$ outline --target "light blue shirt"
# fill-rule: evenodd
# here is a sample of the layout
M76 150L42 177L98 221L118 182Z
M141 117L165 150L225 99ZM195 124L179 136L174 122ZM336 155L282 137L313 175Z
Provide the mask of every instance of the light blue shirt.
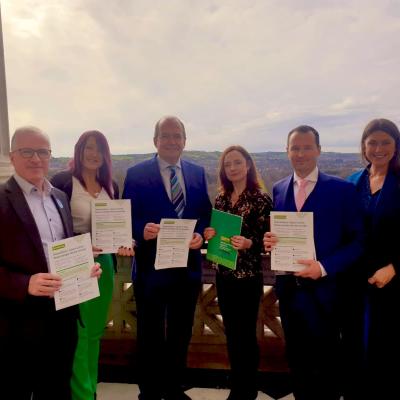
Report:
M175 166L170 164L158 156L157 157L158 164L163 181L167 194L171 201L171 185L170 181L171 173L170 166L174 166L177 177L182 189L185 200L186 200L186 196L185 185L181 165L181 160L179 159Z
M47 262L48 262L48 254L47 249L48 243L63 239L65 238L65 233L61 217L55 204L50 194L53 187L48 180L44 180L44 189L42 193L33 185L15 173L14 178L21 189L27 202L34 219L39 232Z

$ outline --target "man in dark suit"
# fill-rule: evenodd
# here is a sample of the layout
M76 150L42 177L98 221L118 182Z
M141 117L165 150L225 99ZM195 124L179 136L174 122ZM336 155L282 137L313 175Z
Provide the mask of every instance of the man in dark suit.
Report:
M340 368L339 362L340 340L340 325L338 313L338 299L337 281L338 275L352 266L362 253L362 222L356 193L352 185L341 179L318 172L317 161L321 151L318 132L310 126L303 125L294 129L289 133L287 141L287 153L294 170L294 174L276 183L273 189L274 211L292 211L313 212L316 259L298 261L306 267L301 271L277 276L276 288L279 299L281 316L286 340L288 361L293 380L295 400L335 400L340 398ZM264 243L268 251L272 249L277 240L273 233L267 232L264 237Z
M1 398L20 400L48 400L61 399L70 400L70 379L77 335L77 323L78 311L75 306L55 312L53 294L61 287L61 277L48 272L46 245L50 242L72 236L72 223L67 200L64 193L52 187L45 177L48 170L51 151L48 137L35 127L25 127L17 130L12 138L10 157L16 173L5 183L0 186L0 361L1 368L0 379Z
M204 168L180 159L186 140L184 124L176 117L168 116L159 120L155 126L154 143L158 154L153 158L130 168L126 178L123 197L132 200L132 220L134 236L137 243L136 261L137 269L135 292L137 306L138 360L140 394L138 399L145 400L178 400L191 399L181 389L181 381L186 363L187 351L191 336L195 308L201 284L201 259L200 248L203 242L201 234L209 222L211 207L207 192ZM161 218L174 218L197 219L195 232L189 246L190 250L187 268L154 269L157 239Z

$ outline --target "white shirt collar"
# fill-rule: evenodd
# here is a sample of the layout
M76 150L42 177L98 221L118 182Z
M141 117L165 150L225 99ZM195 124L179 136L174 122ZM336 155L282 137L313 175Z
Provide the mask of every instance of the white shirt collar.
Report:
M317 182L318 178L318 173L319 171L317 165L314 170L307 176L304 179L310 182ZM293 180L295 184L296 183L300 180L302 179L294 171L294 176Z
M15 172L13 176L17 183L25 194L28 195L32 193L32 191L37 191L37 190L36 186L32 184L25 179L20 176L16 173ZM53 187L49 181L48 181L45 177L43 187L45 196L46 195L50 195L51 190Z
M161 170L165 170L169 168L172 164L171 164L164 160L160 157L157 154L157 159L159 166ZM177 162L174 166L179 168L180 170L181 168L181 159L179 158Z

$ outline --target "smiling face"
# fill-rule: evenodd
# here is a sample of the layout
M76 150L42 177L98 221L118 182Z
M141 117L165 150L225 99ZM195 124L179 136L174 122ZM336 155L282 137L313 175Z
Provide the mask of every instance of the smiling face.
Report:
M311 131L304 133L295 131L290 136L288 143L287 151L288 157L296 174L301 178L304 178L310 174L315 168L321 152L320 146L317 145L315 136Z
M247 179L247 175L249 167L245 158L238 150L233 150L226 154L223 162L223 166L227 179L234 184L241 183L246 183Z
M103 155L99 146L98 145L94 136L90 136L87 140L84 147L82 155L82 163L83 169L90 170L95 170L99 169L102 165L104 160Z
M366 159L375 167L382 168L387 168L389 164L395 153L395 141L390 135L385 132L381 131L375 131L368 136L365 140L362 145L364 154Z
M50 144L48 138L44 135L38 132L30 132L28 131L23 134L21 134L17 137L11 152L10 157L11 162L14 167L17 174L21 177L41 190L42 189L44 180L48 172L50 159L43 159L39 158L37 153L35 152L31 158L23 158L19 151L21 149L34 149L32 150L45 149L50 150Z
M172 165L176 164L180 157L185 146L185 135L183 131L182 125L175 119L171 118L167 118L160 123L158 133L156 137L154 137L154 144L157 149L158 154L160 158Z

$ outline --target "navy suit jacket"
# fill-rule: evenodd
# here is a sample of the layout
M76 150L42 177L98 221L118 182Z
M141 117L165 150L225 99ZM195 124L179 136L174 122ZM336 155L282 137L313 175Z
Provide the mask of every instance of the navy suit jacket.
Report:
M143 229L148 222L159 223L162 218L178 218L173 205L168 196L160 172L156 156L128 169L123 192L123 199L131 199L133 235L137 243L136 256L138 278L141 273L154 271L154 266L156 251L156 240L144 241L143 236ZM195 231L202 235L205 227L209 226L211 204L208 196L204 168L187 161L181 160L182 172L185 184L185 207L182 219L197 219ZM201 257L200 250L189 250L188 271L194 276L200 278L201 268ZM162 275L169 274L168 270L159 271Z
M400 225L400 177L389 171L386 177L377 201L375 209L372 211L371 219L367 225L366 238L366 247L363 261L367 269L370 276L377 270L391 263L393 264L397 274L400 274L400 264L399 237L398 232ZM362 183L368 173L368 169L366 168L351 175L348 180L356 185L356 189L360 194L362 191ZM363 206L364 218L368 219L368 213L365 206Z
M306 212L313 212L314 228L314 237L316 252L316 259L323 265L328 275L315 281L307 279L308 283L316 288L320 297L324 297L328 302L336 289L336 278L338 273L346 271L356 262L363 252L363 227L359 199L355 190L354 186L342 179L324 174L319 171L318 180L314 189L306 200L301 211ZM296 211L293 186L293 175L275 183L273 190L274 211ZM279 285L279 276L277 280Z

